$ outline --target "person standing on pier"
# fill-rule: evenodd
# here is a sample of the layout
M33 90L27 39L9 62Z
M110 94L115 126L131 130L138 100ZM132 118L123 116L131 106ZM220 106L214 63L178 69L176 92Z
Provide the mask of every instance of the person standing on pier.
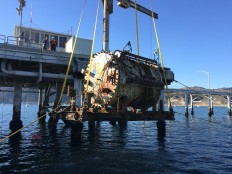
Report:
M19 35L18 42L19 40L19 45L22 46L24 41L25 41L25 39L24 32L23 32Z
M50 42L51 50L52 51L56 51L57 41L53 38L55 37L52 37Z
M47 50L48 46L48 41L46 36L43 42L43 50Z

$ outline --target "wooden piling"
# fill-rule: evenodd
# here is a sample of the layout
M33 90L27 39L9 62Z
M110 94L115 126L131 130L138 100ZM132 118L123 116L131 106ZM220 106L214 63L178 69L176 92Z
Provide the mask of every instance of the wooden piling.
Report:
M12 133L22 128L23 126L22 122L20 116L21 118L21 110L22 94L22 82L20 81L16 81L15 79L14 84L14 92L13 109L13 114L12 119L10 123L10 126L9 126Z

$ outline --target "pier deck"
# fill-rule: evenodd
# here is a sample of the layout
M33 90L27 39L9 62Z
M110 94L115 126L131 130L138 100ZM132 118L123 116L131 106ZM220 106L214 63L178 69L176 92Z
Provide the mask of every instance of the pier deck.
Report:
M69 61L70 57L70 53L63 52L59 52L47 50L45 51L41 49L43 48L16 45L4 43L0 43L0 62L1 64L0 75L4 78L0 78L0 86L14 86L13 83L16 78L29 86L34 86L39 83L56 82L63 82ZM74 61L77 61L79 70L85 69L88 63L89 55L74 54ZM73 74L72 68L69 74L71 78ZM68 80L72 82L73 77Z

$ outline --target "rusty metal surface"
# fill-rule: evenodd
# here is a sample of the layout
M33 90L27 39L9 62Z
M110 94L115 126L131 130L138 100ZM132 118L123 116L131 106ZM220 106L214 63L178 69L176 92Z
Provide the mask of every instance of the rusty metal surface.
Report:
M145 110L152 106L155 102L156 103L160 95L160 91L164 88L164 86L157 62L146 58L129 53L117 51L114 54L103 52L95 54L93 58L92 66L89 65L87 71L90 69L91 70L90 77L88 77L88 73L85 74L85 82L89 81L88 88L86 82L84 88L89 93L93 93L91 100L92 105L110 105L115 108L118 103L121 105L132 107L136 109L141 109Z

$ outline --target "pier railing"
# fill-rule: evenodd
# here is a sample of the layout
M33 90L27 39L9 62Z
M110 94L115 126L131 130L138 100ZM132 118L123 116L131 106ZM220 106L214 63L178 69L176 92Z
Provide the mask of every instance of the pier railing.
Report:
M43 48L43 43L34 43L36 42L29 40L25 40L23 37L23 39L19 37L11 36L7 36L6 39L7 37L6 43L9 44L16 45L20 46L33 47L41 49Z
M0 43L5 43L6 41L6 36L5 35L1 35L0 33Z

